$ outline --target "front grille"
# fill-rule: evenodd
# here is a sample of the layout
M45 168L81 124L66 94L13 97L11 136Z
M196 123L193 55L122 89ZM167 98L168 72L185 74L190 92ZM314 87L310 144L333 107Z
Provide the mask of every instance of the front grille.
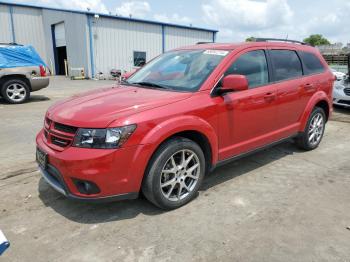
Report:
M350 88L345 88L344 91L344 93L348 96L350 96Z
M51 119L50 121L50 119L46 117L45 120L47 126L51 126L50 125L52 121Z
M75 134L78 129L79 128L75 127L55 122L52 120L46 117L45 120L44 131L44 135L46 139L46 142L49 146L52 145L52 148L56 150L64 150L64 148L69 147L73 141L74 139Z
M350 105L350 99L349 101L347 100L339 100L338 103Z
M73 134L75 134L78 128L71 126L66 125L59 123L55 122L54 125L54 129L62 132Z
M62 147L66 147L70 145L71 140L61 138L51 134L51 140L52 144Z

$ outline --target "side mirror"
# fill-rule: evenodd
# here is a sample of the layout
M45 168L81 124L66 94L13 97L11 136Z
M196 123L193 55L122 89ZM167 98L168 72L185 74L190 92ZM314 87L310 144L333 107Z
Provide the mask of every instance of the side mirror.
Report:
M218 90L220 94L223 94L234 91L240 91L247 90L248 88L248 82L247 78L243 75L228 75L224 77L222 81L222 87Z
M134 69L128 72L125 72L125 73L121 75L122 79L127 80L128 78L139 70L139 67L138 69Z

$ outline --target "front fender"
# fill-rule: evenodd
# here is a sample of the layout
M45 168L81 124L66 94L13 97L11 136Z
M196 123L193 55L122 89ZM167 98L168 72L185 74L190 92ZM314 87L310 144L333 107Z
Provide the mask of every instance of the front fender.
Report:
M174 118L168 119L155 126L141 139L140 145L132 160L133 163L138 163L131 167L130 174L135 178L132 187L135 192L140 190L144 174L147 166L152 156L161 143L170 137L177 133L185 131L197 131L207 137L212 151L212 164L216 163L218 159L218 140L213 128L207 121L195 116L180 116Z
M330 117L332 105L326 93L322 91L318 91L312 96L307 105L303 113L299 122L301 123L300 126L299 131L302 132L304 131L309 117L312 111L316 105L318 103L321 101L326 101L328 105L329 110L328 114Z
M195 116L178 116L164 121L156 126L145 135L140 144L151 144L154 152L158 146L168 138L172 136L177 133L185 131L196 131L202 134L207 138L211 148L212 156L212 164L217 163L218 153L218 139L213 127L207 122L203 119L199 117Z

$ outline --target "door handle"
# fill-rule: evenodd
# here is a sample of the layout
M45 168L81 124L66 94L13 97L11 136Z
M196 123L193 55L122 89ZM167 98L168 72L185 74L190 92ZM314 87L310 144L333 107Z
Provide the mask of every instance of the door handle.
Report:
M310 83L308 83L304 85L305 90L310 90L314 89L314 85Z
M264 97L265 100L269 102L273 101L273 99L274 101L276 97L275 93L268 92L270 93L266 93Z

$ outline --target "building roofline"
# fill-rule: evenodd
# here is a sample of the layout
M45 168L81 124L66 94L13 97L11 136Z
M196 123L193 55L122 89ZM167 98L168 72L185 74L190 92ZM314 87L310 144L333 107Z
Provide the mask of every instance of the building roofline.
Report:
M121 20L128 21L144 23L165 26L180 28L197 30L215 33L219 32L218 30L198 27L192 26L188 26L182 25L163 22L149 20L134 18L125 17L121 16L116 16L97 12L89 11L78 10L62 8L58 8L45 6L41 6L32 4L14 3L4 1L0 1L0 4L12 6L26 7L31 8L43 9L57 11L68 12L89 15L99 15L100 17L104 17Z

